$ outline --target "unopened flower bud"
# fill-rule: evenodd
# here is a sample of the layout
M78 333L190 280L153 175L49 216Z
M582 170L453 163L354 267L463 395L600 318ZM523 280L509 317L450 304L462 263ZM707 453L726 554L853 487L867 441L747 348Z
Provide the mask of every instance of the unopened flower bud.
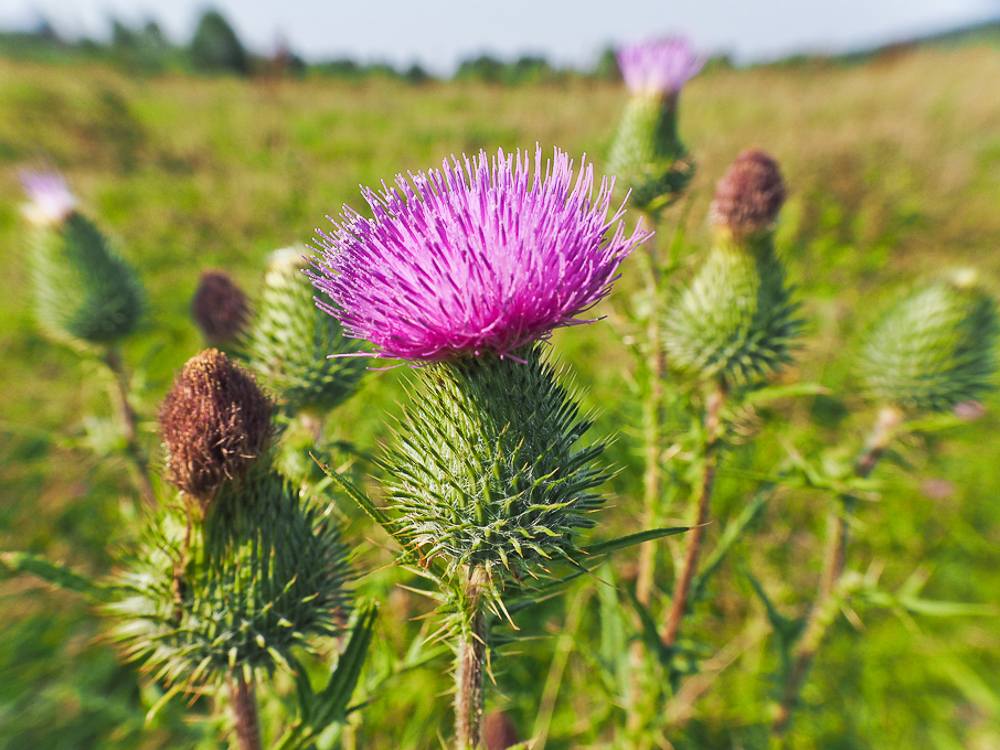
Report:
M786 188L777 161L763 150L751 148L739 154L717 185L715 195L710 208L710 220L713 225L727 229L735 236L745 236L758 233L772 227L786 198Z
M220 345L235 341L244 333L249 319L249 308L246 296L240 288L227 273L217 270L202 271L198 287L192 300L192 315L206 342L211 345Z
M272 404L249 373L215 349L208 349L190 359L181 370L160 408L159 417L162 438L168 453L168 479L185 493L196 499L204 512L221 485L228 480L239 480L245 476L251 463L265 451L272 435Z

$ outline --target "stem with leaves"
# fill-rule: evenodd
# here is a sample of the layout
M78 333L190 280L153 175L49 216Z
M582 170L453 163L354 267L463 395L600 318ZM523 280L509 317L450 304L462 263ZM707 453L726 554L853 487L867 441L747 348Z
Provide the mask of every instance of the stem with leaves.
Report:
M117 347L108 347L104 353L102 360L112 376L109 391L123 439L125 443L125 454L133 468L133 474L143 501L148 505L155 505L156 499L151 480L148 459L138 439L138 418L129 401L129 378Z
M800 692L824 637L836 614L837 594L845 570L850 521L857 499L848 493L839 497L828 519L828 538L823 569L817 593L801 636L794 650L794 661L771 729L775 735L782 736L789 726ZM889 446L902 420L902 415L897 409L887 406L880 410L874 427L864 449L855 463L855 475L860 478L867 478Z
M664 646L671 647L675 644L682 621L686 613L691 584L696 573L704 536L705 526L708 521L710 501L717 467L718 449L723 432L721 414L727 393L725 380L719 379L708 398L705 417L705 441L703 453L703 468L699 494L696 506L696 520L687 539L687 547L683 566L676 580L671 606L661 636Z
M236 735L240 750L262 750L261 734L254 688L252 683L246 681L242 673L237 671L230 674L230 690Z

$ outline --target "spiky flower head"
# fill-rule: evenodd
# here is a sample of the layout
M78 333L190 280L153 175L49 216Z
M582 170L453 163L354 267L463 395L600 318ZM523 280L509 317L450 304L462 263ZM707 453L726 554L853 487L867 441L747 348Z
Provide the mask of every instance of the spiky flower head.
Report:
M786 187L777 161L766 152L755 147L740 153L717 184L715 194L710 207L710 221L715 226L724 229L734 235L744 236L771 229L786 198Z
M250 312L246 296L242 290L226 272L219 270L206 270L201 273L198 286L192 299L192 316L208 345L217 346L234 342L244 333L249 320Z
M159 410L161 434L167 453L167 472L169 480L198 503L203 513L219 489L228 480L240 480L245 476L252 462L264 452L272 437L272 404L256 383L252 375L216 349L208 349L191 358L180 371Z
M998 322L996 301L978 282L974 272L960 271L903 296L881 316L868 333L859 355L859 373L870 396L884 403L911 411L946 411L977 398L995 387L996 357Z
M713 245L702 268L667 310L664 328L664 344L670 363L678 369L707 378L721 379L733 385L753 385L790 361L794 341L801 327L783 265L773 246L773 225L785 193L777 163L761 151L748 151L740 155L718 184L711 218L716 228Z
M564 557L575 549L575 531L594 525L591 515L604 500L592 491L607 477L594 463L604 445L577 445L592 422L580 416L578 403L559 381L557 370L543 358L540 344L533 344L504 359L488 356L435 364L417 371L421 390L409 409L396 449L389 457L387 495L397 512L400 537L422 557L442 560L450 576L464 569L483 569L491 580L520 580L526 575L537 575L549 560Z
M688 39L678 36L653 39L620 47L615 53L628 91L637 96L676 96L687 82L701 71L706 60L695 52Z
M77 209L77 200L70 190L65 177L58 172L25 169L20 172L20 181L29 199L29 203L25 204L22 209L25 216L32 224L41 227L62 224Z
M169 507L145 534L139 553L122 575L118 587L121 599L109 607L120 621L116 634L132 658L145 660L145 667L158 679L184 686L196 686L235 672L250 681L256 669L271 674L279 667L287 667L297 648L310 648L313 637L335 635L348 619L351 596L346 584L354 577L331 510L308 502L280 475L258 464L241 484L229 482L221 486L204 523L189 530L186 520Z
M54 339L74 344L90 344L105 345L119 342L135 330L145 312L145 291L134 269L114 248L106 236L91 222L76 210L76 200L59 173L26 171L21 174L22 183L30 199L24 211L32 228L29 238L29 258L35 290L37 316L41 328Z
M705 61L695 54L686 39L674 37L666 39L649 41L621 48L618 52L619 66L632 97L627 104L613 142L609 158L609 171L618 176L623 186L631 190L633 203L644 211L655 213L674 202L683 193L695 170L677 133L677 102L679 93L686 82L700 71Z
M505 154L501 149L492 160L485 153L444 162L443 169L397 177L395 186L379 193L366 189L362 192L374 215L370 220L347 208L332 234L320 232L321 257L314 259L313 283L333 301L319 306L342 321L347 335L372 341L379 357L429 361L484 354L505 355L532 341L547 338L554 328L585 322L578 319L608 293L621 260L649 235L640 228L626 238L621 207L608 219L613 181L603 180L594 199L592 165L584 164L575 180L569 156L557 149L551 161L544 160L538 147L533 160L525 153Z
M284 248L273 253L266 275L257 317L249 336L249 352L251 364L264 382L278 397L284 408L291 412L309 409L323 413L336 406L353 393L366 370L366 359L358 357L331 356L357 353L361 345L356 339L346 338L339 321L318 308L314 300L314 288L304 270L309 265L303 256L304 248Z

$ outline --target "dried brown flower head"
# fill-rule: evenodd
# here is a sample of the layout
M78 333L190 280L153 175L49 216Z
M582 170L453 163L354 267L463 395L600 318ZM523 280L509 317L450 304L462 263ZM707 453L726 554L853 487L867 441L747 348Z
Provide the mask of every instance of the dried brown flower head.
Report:
M250 312L246 296L227 273L217 270L207 270L202 272L198 287L192 300L192 315L206 342L212 345L222 344L236 340L246 329Z
M743 236L756 233L768 228L775 222L786 197L786 188L777 161L763 150L751 148L740 153L717 184L715 195L710 208L710 219L713 225L728 228L734 235Z
M272 403L258 386L253 376L215 349L207 349L189 360L178 374L159 411L161 435L168 453L168 479L186 494L198 500L202 510L206 509L223 481L243 478L251 462L266 450L272 434Z

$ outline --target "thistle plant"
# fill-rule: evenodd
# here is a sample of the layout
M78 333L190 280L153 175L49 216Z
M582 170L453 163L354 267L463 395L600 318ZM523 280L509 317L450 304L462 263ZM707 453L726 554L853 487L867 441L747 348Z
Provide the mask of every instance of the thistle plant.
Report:
M619 67L631 96L614 138L609 160L609 169L631 193L631 200L638 209L654 216L675 201L687 186L693 174L693 166L678 135L677 120L679 95L684 85L701 70L705 60L696 54L688 41L680 36L643 42L620 48L617 53Z
M315 638L341 633L350 612L350 595L346 587L353 575L331 511L308 501L270 465L268 450L273 434L272 404L249 373L216 350L208 350L191 359L180 372L160 411L160 425L167 452L167 477L181 492L183 513L168 505L157 514L116 586L117 598L107 609L118 619L117 634L129 657L143 661L145 669L180 691L228 683L240 750L262 748L255 693L258 677L270 678L277 669L295 669L297 649L310 647Z
M397 447L385 457L387 509L377 508L360 490L341 479L368 512L401 544L401 561L436 582L456 649L456 745L463 750L481 746L482 672L490 643L486 612L505 613L504 602L529 579L553 575L552 566L561 561L578 566L584 555L576 531L592 524L591 514L603 501L594 491L606 476L596 464L602 444L577 445L590 424L541 350L554 327L575 325L609 290L621 261L648 236L641 228L626 236L620 208L608 218L613 182L602 181L595 199L593 170L586 164L575 180L569 156L557 150L551 163L536 155L498 153L492 160L485 154L444 163L443 169L397 178L394 188L363 192L374 217L368 220L347 209L332 233L320 233L321 254L314 259L313 283L331 299L319 306L342 321L348 335L371 340L377 357L402 359L418 366L416 394L399 431Z
M22 185L30 201L22 208L30 226L28 248L39 328L52 339L69 346L82 355L99 359L109 375L109 391L124 444L124 453L131 466L140 495L147 504L155 502L146 453L139 440L137 418L130 401L129 375L121 358L120 344L137 329L145 311L145 290L136 272L101 231L78 210L78 204L64 177L57 172L25 170L21 174Z

